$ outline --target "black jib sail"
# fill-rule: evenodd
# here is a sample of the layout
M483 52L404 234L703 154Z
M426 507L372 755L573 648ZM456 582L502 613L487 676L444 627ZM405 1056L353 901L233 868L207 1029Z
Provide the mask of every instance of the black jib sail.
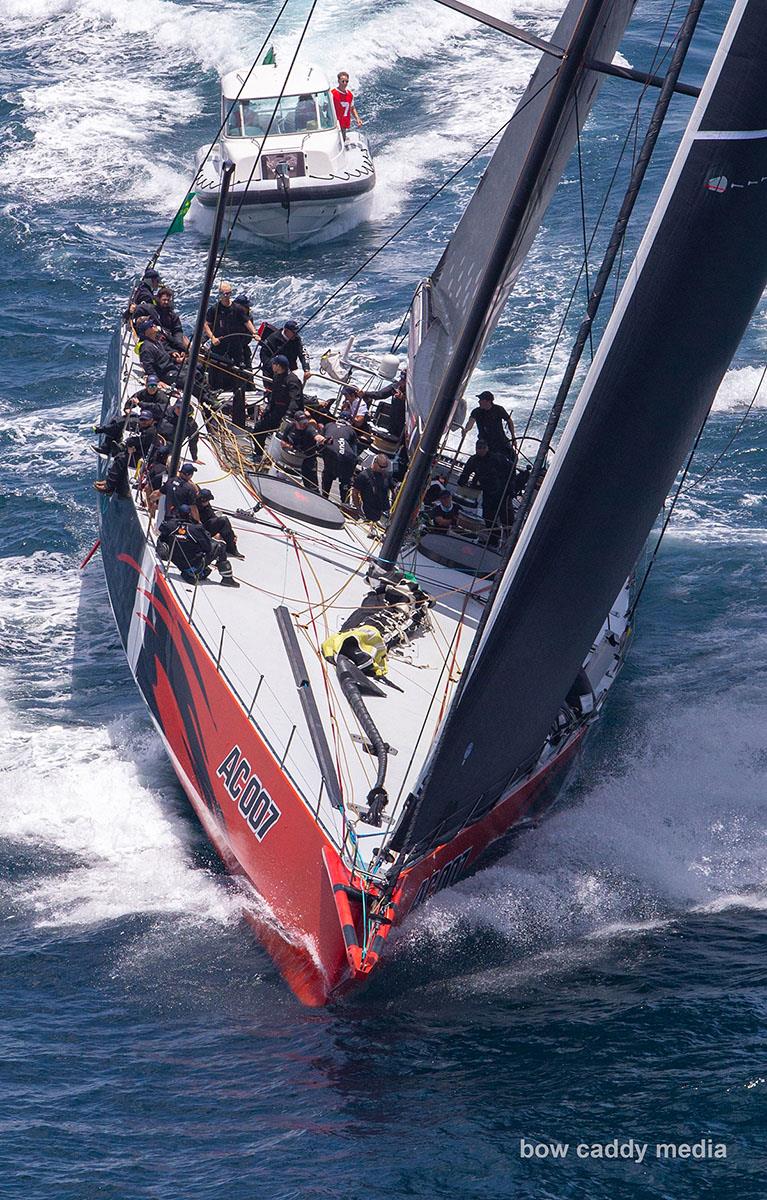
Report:
M562 63L561 48L569 46L585 8L583 0L570 0L550 42L560 53L544 53L483 176L431 278L423 286L412 311L409 346L408 398L419 420L425 420L452 356L457 340L472 313L479 284L489 270L497 277L491 303L485 308L482 326L462 370L464 381L477 362L513 286L559 180L575 146L578 130L586 121L603 77L598 71L586 70L580 74L560 121L515 237L501 264L496 261L498 236L544 116L552 83ZM620 42L636 0L609 0L602 4L588 46L589 60L610 62Z
M767 8L762 0L737 1L668 177L547 476L477 636L477 651L450 709L424 772L403 842L411 853L437 843L503 797L512 777L537 758L557 714L619 590L635 564L670 487L701 426L767 282Z

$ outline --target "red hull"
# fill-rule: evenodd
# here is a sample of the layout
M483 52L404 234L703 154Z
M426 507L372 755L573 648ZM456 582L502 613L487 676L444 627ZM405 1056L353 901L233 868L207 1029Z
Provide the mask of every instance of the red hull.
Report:
M127 649L138 620L144 637L131 650L133 672L167 748L180 781L209 838L228 870L249 880L258 896L245 914L296 996L306 1005L320 1005L366 980L378 962L388 932L414 907L473 868L487 848L553 799L584 732L569 741L547 767L515 790L482 819L402 873L384 922L364 928L359 894L335 846L293 786L270 747L262 739L196 633L161 573L147 579L139 565L144 539L131 505L117 500L101 513L105 569L115 617Z

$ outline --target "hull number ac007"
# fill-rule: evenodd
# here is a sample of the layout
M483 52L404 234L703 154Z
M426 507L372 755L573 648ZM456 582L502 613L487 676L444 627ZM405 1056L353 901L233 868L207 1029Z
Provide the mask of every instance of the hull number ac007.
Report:
M240 812L252 830L257 840L261 841L278 820L281 814L238 746L234 746L215 773L224 780L228 793L237 804Z

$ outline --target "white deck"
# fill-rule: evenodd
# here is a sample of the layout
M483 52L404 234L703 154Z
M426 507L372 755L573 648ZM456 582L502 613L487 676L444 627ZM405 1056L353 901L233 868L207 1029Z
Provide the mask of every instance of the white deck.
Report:
M362 734L337 683L334 667L321 656L321 641L337 631L371 589L364 578L369 558L380 543L368 537L369 525L348 520L342 530L321 529L263 508L253 523L231 517L245 561L231 560L240 589L221 587L216 573L197 587L184 582L175 567L166 568L167 575L192 624L257 726L287 771L309 807L316 813L321 793L320 819L340 843L343 825L321 784L321 774L274 611L285 604L292 617L319 712L337 767L349 818L356 822L354 807L363 808L377 774L377 760L363 749ZM366 704L384 740L398 751L390 757L385 785L390 798L382 830L358 824L356 833L380 845L387 827L414 784L435 733L444 704L449 700L482 608L470 595L486 593L490 584L419 558L415 567L420 585L438 599L431 615L433 629L402 650L389 653L389 677L403 692L390 689L384 698L366 697ZM201 440L199 469L194 482L215 492L215 506L229 510L253 507L254 497L236 476L224 478L210 446ZM459 640L459 613L466 607Z
M344 846L364 868L395 822L403 802L416 783L443 714L457 684L490 584L412 553L406 564L437 604L430 611L432 627L401 650L390 651L388 678L403 691L388 690L385 698L365 697L365 703L383 738L397 753L390 755L385 785L389 798L381 829L364 824L358 815L376 778L377 760L363 748L364 737L338 685L334 667L321 656L321 641L339 629L371 589L364 575L380 544L380 532L365 522L346 519L343 529L325 529L262 507L251 521L231 517L245 561L230 560L240 589L220 586L218 572L196 587L182 580L177 569L157 560L196 631L252 721L311 810L339 847ZM327 794L275 613L282 604L291 614L315 699L340 780L346 821ZM253 508L257 500L244 481L220 462L210 441L201 436L196 483L214 492L214 507L231 512ZM597 673L607 687L618 665L614 652L603 644L593 657L601 662ZM123 394L131 394L143 381L129 354ZM610 618L613 630L625 626L627 596L622 593ZM156 535L145 510L138 509L151 543ZM356 832L357 850L348 836L349 826ZM598 696L599 680L591 678Z

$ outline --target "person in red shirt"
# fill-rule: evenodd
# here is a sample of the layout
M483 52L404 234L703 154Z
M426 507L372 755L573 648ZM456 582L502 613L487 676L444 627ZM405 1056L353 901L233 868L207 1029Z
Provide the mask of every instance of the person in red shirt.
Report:
M338 87L332 89L331 93L335 110L344 140L351 124L351 117L353 116L359 128L362 124L354 104L354 95L348 88L349 78L347 73L342 71L337 75Z

